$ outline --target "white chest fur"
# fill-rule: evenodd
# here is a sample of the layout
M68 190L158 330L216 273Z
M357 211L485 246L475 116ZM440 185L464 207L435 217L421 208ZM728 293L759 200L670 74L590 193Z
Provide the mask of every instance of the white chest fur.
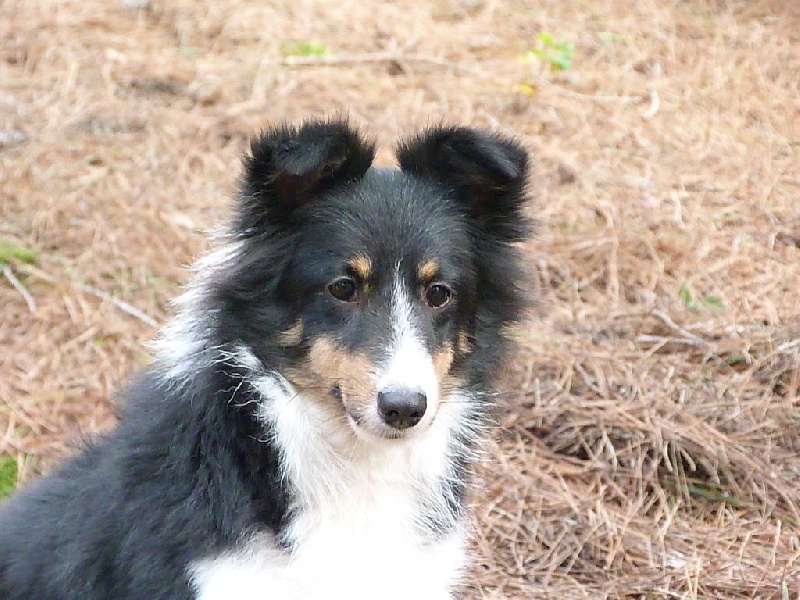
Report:
M291 482L297 497L295 512L285 535L294 551L282 550L270 535L257 535L230 552L192 564L190 570L198 600L309 600L337 598L352 600L428 600L451 599L450 589L457 582L464 563L464 528L458 526L440 540L426 532L422 507L435 518L438 511L447 511L440 483L450 475L448 448L452 432L447 425L457 421L458 414L440 414L441 423L416 439L396 443L392 441L363 440L312 400L297 397L286 382L265 377L258 386L266 398L262 418L272 424L277 444L281 448L286 478ZM458 410L458 402L444 412Z
M309 543L290 556L276 548L273 541L265 537L255 538L235 552L198 563L191 569L198 600L308 600L325 599L372 600L379 598L390 600L448 600L462 566L462 536L455 534L445 541L426 547L420 547L388 537L382 539L356 531L339 531L347 528L347 524L319 531L310 537Z

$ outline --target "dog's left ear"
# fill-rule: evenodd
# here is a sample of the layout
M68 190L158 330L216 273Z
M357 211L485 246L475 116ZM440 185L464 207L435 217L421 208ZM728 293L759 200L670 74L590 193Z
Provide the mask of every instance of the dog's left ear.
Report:
M499 135L462 127L439 126L427 130L398 146L397 157L402 170L422 178L432 180L451 189L466 208L469 216L475 220L483 231L504 241L520 241L528 237L528 221L523 214L529 165L528 153L519 143Z
M286 223L294 212L316 196L345 183L361 178L370 167L375 153L374 144L366 139L344 119L307 121L299 126L281 125L266 131L252 141L250 153L244 160L245 171L240 202L240 219L239 228L245 235L263 231L267 224L280 227Z

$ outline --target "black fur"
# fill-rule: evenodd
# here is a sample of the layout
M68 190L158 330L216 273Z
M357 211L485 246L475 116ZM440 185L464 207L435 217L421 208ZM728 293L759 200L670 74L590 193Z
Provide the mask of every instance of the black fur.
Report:
M246 176L244 182L238 222L234 230L240 235L256 235L291 222L290 216L313 197L348 181L360 179L371 165L375 152L374 144L366 141L344 121L309 121L300 128L284 125L263 134L251 142L251 153L245 160Z
M379 294L357 318L347 308L330 302L323 289L342 268L342 259L359 250L374 258L377 290L383 289L380 277L393 272L397 255L405 257L403 277L414 279L413 262L431 253L442 266L442 275L455 289L457 302L446 310L419 318L432 351L454 338L459 330L468 330L471 352L457 355L452 370L481 399L470 418L481 419L491 388L491 378L509 347L499 328L518 319L527 303L519 285L523 278L520 256L512 243L526 238L529 224L523 213L528 164L526 152L514 141L469 129L440 127L422 132L397 150L401 170L370 169L375 147L344 121L315 121L299 127L279 126L253 141L230 238L242 246L233 263L206 276L192 314L202 325L193 330L202 351L183 360L194 362L190 378L175 381L165 375L170 357L160 357L129 391L118 427L47 477L26 487L0 507L0 597L9 600L178 600L192 597L186 570L191 562L231 548L249 532L270 531L279 537L290 515L292 492L280 474L279 451L266 425L256 418L255 408L261 400L242 369L225 361L225 353L238 344L247 346L264 366L279 371L304 364L311 340L328 335L344 348L380 353L374 341L388 334L384 307L389 300ZM456 482L442 482L455 518L462 512L468 456L454 449ZM301 317L305 326L301 343L287 346L278 336ZM448 523L430 523L433 528L447 528Z
M268 436L248 413L229 401L236 373L209 368L191 387L178 391L159 384L155 372L146 372L128 394L129 408L122 412L119 428L69 461L54 474L30 485L2 506L0 521L0 597L9 600L181 599L191 597L185 570L190 561L235 544L244 532L258 525L278 529L286 513L286 496L280 479L275 448L260 441ZM236 398L236 405L247 405L247 398Z

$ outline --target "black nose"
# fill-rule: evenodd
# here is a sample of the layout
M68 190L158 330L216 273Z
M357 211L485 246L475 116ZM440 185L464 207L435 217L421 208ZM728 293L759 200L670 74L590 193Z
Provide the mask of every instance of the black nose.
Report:
M378 392L378 410L385 423L391 427L401 430L416 426L424 415L427 407L427 399L424 393L411 390Z

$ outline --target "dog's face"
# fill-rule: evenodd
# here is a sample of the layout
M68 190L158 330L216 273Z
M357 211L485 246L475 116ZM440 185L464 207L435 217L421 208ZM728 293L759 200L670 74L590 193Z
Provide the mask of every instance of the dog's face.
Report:
M525 219L520 213L526 174L526 155L514 142L463 129L434 129L399 147L400 171L369 168L374 149L343 123L313 123L298 130L283 129L267 133L255 142L247 166L244 196L236 230L245 238L247 255L242 272L232 277L239 314L249 323L237 336L268 366L275 365L297 390L347 420L357 433L380 438L398 438L428 429L434 421L442 403L475 379L468 371L479 333L494 340L499 327L519 312L517 256L508 245L525 234ZM502 282L491 270L513 278ZM492 326L494 337L484 330Z
M397 171L370 171L363 178L308 204L297 226L296 247L280 280L279 295L291 305L296 319L283 333L284 344L303 346L307 351L303 359L290 367L285 374L295 386L339 404L355 427L382 436L395 437L412 428L422 430L434 420L440 400L460 384L450 367L470 351L469 330L476 300L474 267L471 263L471 242L467 226L453 204L436 187Z

